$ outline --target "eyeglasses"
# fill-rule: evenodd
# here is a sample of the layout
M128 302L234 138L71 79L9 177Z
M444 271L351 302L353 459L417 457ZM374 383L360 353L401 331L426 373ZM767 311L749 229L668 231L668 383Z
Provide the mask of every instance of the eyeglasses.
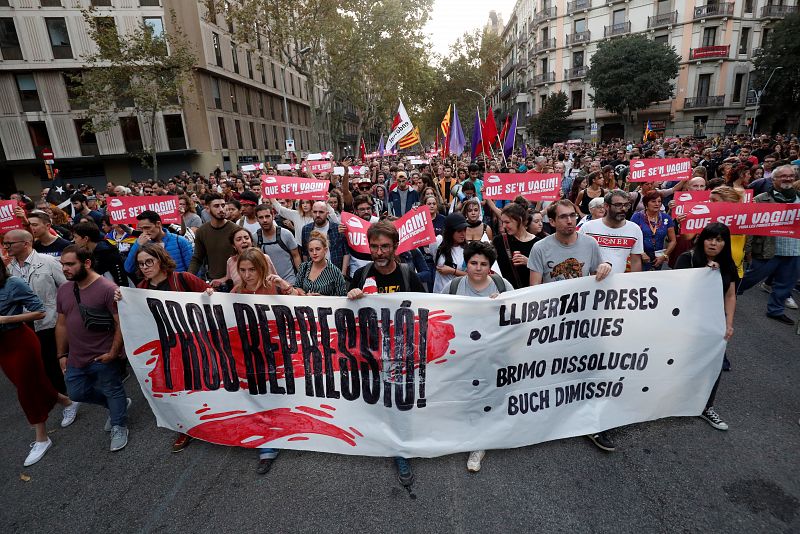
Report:
M12 245L20 243L23 243L23 241L16 241L12 242L3 242L3 244L2 244L4 248L10 248Z
M384 252L388 252L394 249L394 244L375 244L371 243L370 242L369 247L371 251L375 251L379 250Z
M629 202L627 203L613 203L610 205L617 209L629 209L632 205L633 204Z
M141 261L137 262L139 268L146 267L152 267L155 263L156 260L152 258L149 258L144 261Z

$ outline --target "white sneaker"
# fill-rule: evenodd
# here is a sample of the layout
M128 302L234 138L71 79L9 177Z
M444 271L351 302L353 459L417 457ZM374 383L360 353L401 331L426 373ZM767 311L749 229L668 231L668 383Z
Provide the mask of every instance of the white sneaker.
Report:
M61 427L65 428L71 425L75 421L78 410L80 403L73 401L71 404L63 409L62 416Z
M469 472L476 472L480 471L481 467L481 462L485 455L485 450L480 450L478 451L474 451L470 453L467 463L467 468Z
M796 301L790 296L785 300L784 304L786 308L795 310L798 309L798 305Z
M31 450L26 459L24 463L24 467L30 466L38 462L44 456L47 451L54 443L48 438L46 442L39 442L37 441L31 444Z
M110 414L106 421L104 427L104 431L109 432L111 432L112 428ZM127 405L126 409L130 408L132 402L132 398L127 398Z

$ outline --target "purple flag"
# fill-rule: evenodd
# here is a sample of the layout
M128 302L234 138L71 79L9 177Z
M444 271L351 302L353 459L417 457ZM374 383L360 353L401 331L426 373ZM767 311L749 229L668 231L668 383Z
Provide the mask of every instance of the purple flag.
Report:
M521 147L521 154L523 159L526 158L527 158L527 147L525 143L523 143Z
M385 149L384 148L385 145L384 140L383 133L380 138L379 143L377 150L378 152L380 157L383 157Z
M464 135L455 105L453 107L453 119L450 126L449 143L449 152L458 156L459 156L464 152L465 144L466 144Z
M515 142L516 136L517 118L518 112L517 112L508 130L504 144L503 148L503 152L506 159L509 159L514 149Z
M481 142L482 136L480 116L479 112L476 106L476 113L474 127L472 136L471 141L471 159L473 162L476 158L477 154L481 152Z

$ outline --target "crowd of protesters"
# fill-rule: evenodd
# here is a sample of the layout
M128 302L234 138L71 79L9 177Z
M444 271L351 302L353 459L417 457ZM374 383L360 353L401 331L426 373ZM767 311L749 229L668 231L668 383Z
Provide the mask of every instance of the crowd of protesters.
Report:
M526 147L527 156L470 159L440 154L414 166L406 156L392 156L363 162L341 161L344 172L311 176L330 182L328 203L262 198L260 173L214 171L206 175L184 172L167 180L109 181L104 190L69 183L11 196L23 228L3 234L3 258L7 267L0 276L0 339L24 339L26 344L4 342L0 347L0 364L18 391L19 402L36 435L25 466L39 461L52 444L44 428L48 413L56 402L64 406L61 427L71 425L82 403L101 405L109 411L110 451L122 450L128 441L127 410L130 403L123 383L128 373L116 307L122 286L185 292L218 291L260 295L343 296L355 300L367 293L428 292L492 298L505 291L583 276L605 277L635 271L712 267L722 274L727 340L732 334L737 294L757 284L770 293L766 316L782 324L794 324L786 310L798 308L792 294L800 277L800 239L732 235L726 226L714 222L696 235L681 231L682 216L672 217L673 196L681 190L710 190L712 201L798 203L800 157L797 137L780 136L658 139L644 143L558 144L551 147ZM561 199L553 202L495 201L482 193L484 172L541 172L562 174ZM145 210L131 226L112 222L107 213L109 198L125 196L178 195L182 223L165 225L157 213ZM629 163L638 158L691 158L692 179L666 183L628 183ZM437 242L397 255L399 234L390 222L414 209L430 210ZM369 254L350 249L340 212L351 212L368 223ZM729 428L713 407L719 379L701 416L717 430ZM259 449L258 473L268 472L279 451ZM407 486L414 479L409 461L395 458L400 481ZM587 436L605 452L616 449L609 432ZM485 451L473 451L466 462L470 471L479 471ZM170 450L178 453L190 444L189 436L178 434ZM299 176L301 171L267 169L267 173ZM604 245L607 236L616 238L613 246ZM726 356L722 369L731 369Z

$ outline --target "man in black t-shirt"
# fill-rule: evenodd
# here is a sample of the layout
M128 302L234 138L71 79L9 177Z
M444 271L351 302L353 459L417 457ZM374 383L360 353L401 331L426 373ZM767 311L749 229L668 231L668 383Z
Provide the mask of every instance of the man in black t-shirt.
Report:
M34 248L38 253L56 257L60 257L62 250L72 243L63 238L53 234L50 230L51 226L51 218L47 213L40 211L32 211L28 216L29 230L35 239Z
M367 239L369 244L372 261L355 272L353 276L347 298L353 300L361 298L367 294L405 292L425 292L423 285L412 268L399 262L396 253L399 243L399 233L395 226L387 221L380 221L371 225L367 232ZM401 457L394 458L398 473L399 482L404 486L410 486L413 482L413 474L409 461Z

